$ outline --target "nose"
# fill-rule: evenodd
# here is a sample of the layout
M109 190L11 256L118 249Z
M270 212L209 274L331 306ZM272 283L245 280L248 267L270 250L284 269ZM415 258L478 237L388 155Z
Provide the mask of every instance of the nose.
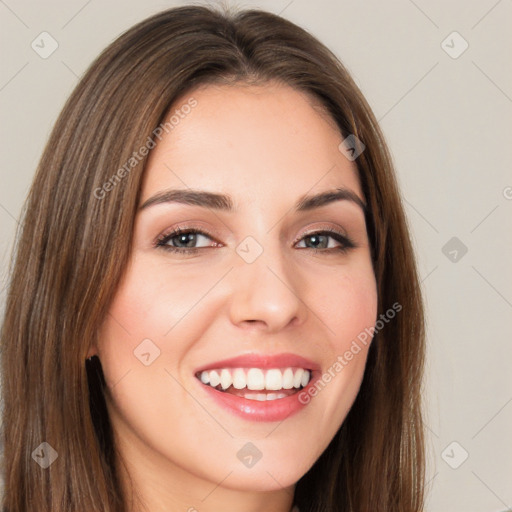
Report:
M237 260L231 276L233 287L233 292L230 297L230 316L233 324L245 329L257 327L266 332L278 332L288 327L302 325L308 316L308 308L303 299L306 284L299 273L285 257L281 248L265 247L261 255L250 263L236 255Z

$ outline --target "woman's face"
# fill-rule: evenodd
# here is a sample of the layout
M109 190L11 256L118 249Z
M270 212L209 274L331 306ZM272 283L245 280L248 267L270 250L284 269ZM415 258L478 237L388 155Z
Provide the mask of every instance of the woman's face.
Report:
M185 96L173 107L174 121L151 154L142 185L140 207L136 216L131 258L102 329L97 351L107 383L107 404L120 451L127 460L132 477L159 497L166 493L192 506L213 503L227 491L287 491L305 474L329 444L353 404L363 376L369 344L353 344L360 333L376 323L377 293L362 205L364 201L355 166L338 148L343 138L333 124L304 94L284 85L261 86L205 86ZM345 191L340 198L306 203L305 198L337 189Z

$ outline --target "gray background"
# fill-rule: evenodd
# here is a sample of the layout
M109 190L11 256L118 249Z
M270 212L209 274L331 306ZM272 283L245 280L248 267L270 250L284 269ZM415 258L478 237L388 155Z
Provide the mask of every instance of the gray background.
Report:
M280 0L228 3L240 6L260 7L282 15L312 32L341 58L368 99L384 131L393 154L418 257L420 272L427 302L428 332L428 366L425 386L429 455L429 492L426 512L501 511L512 507L512 387L510 375L512 321L512 175L510 171L512 138L512 78L510 70L512 6L510 0L454 1L399 0L383 2ZM127 28L159 10L186 2L140 1L56 0L36 3L22 0L0 0L2 60L0 74L0 91L2 163L0 170L0 269L2 279L0 305L4 305L8 261L20 210L48 135L64 102L89 64L100 51ZM58 43L57 51L43 59L30 45L39 44L39 52L51 49L49 36L39 36L46 30Z

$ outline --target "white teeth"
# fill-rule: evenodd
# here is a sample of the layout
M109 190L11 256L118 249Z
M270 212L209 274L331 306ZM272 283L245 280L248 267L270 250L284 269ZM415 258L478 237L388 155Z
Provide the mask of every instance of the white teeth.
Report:
M310 372L307 370L305 370L303 375L301 379L301 384L304 388L307 385L310 379Z
M220 381L221 379L221 385L223 390L228 389L232 384L232 376L228 369L223 369L221 372Z
M298 388L301 386L302 377L304 373L304 370L300 368L295 371L293 382L293 387Z
M269 393L267 394L261 393L259 394L246 394L245 393L244 398L252 400L263 401L269 401L285 398L288 396L284 393Z
M265 388L265 378L262 370L258 368L251 368L247 373L247 388L251 390L261 390Z
M210 384L210 386L215 387L220 383L220 377L218 372L214 370L209 372Z
M250 390L259 390L278 391L282 389L288 390L294 388L298 389L307 385L311 378L311 371L301 368L288 368L263 370L259 368L226 368L203 371L198 376L202 383L214 387L221 386L222 390L226 390L232 386L238 390L246 388ZM265 397L274 393L265 393ZM252 394L253 397L262 394Z
M271 369L267 371L265 378L265 388L268 390L277 390L282 389L282 375L280 369Z
M288 368L284 371L282 381L282 387L285 389L291 389L293 386L293 379L294 377L292 368Z
M233 377L233 387L236 389L242 389L246 387L247 383L246 376L244 370L240 368L238 368L234 370Z

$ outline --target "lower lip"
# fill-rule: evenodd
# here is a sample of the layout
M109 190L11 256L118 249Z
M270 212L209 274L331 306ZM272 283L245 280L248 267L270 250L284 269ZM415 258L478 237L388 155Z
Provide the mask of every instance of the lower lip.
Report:
M306 407L309 402L304 404L299 401L299 396L304 393L308 393L309 389L314 384L314 379L312 378L306 387L285 398L266 401L261 401L248 399L235 395L217 390L210 386L202 383L198 380L199 385L220 405L238 416L250 421L267 422L282 421L294 415Z

